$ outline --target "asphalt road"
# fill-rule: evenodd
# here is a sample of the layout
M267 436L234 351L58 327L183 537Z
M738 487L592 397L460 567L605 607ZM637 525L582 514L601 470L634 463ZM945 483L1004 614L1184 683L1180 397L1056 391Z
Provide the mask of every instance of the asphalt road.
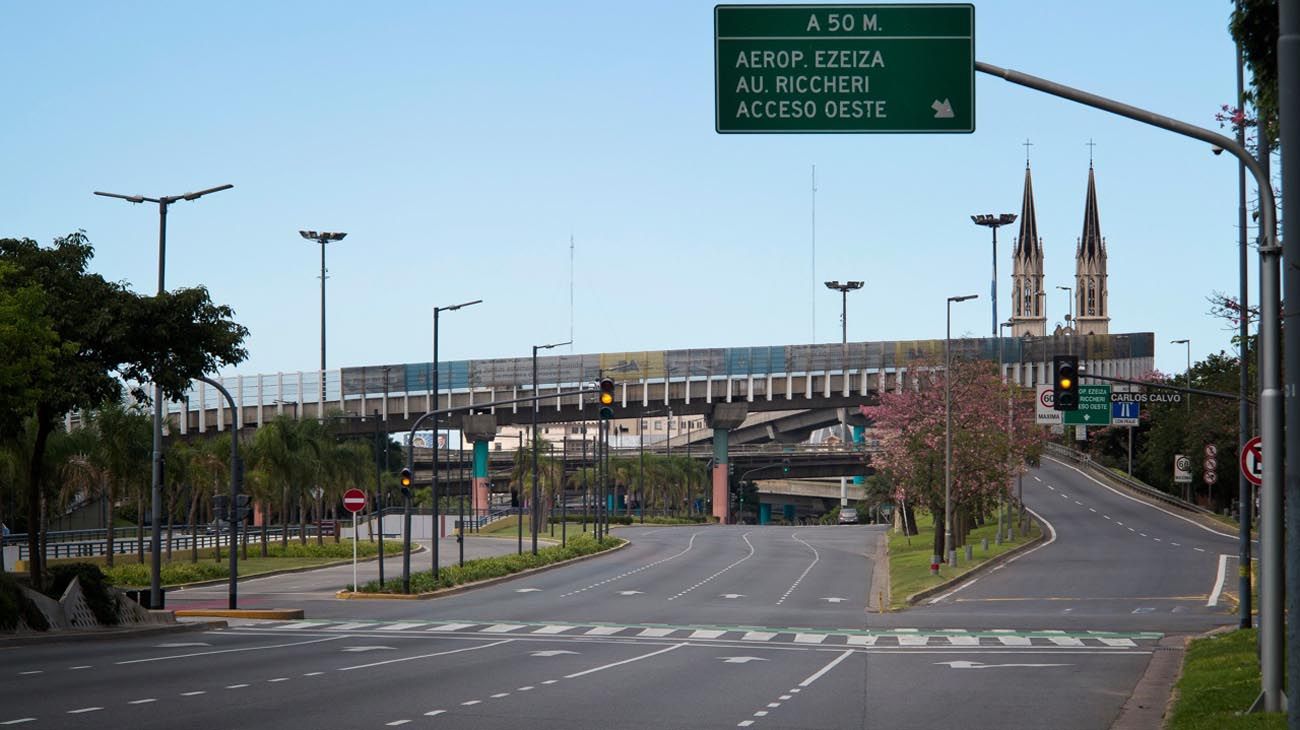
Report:
M1149 662L1154 643L1166 632L1198 630L1233 618L1207 605L1221 552L1231 552L1232 542L1097 485L1067 468L1050 462L1026 480L1026 501L1054 529L1056 540L926 606L896 614L866 613L877 527L680 527L627 529L634 544L608 556L433 601L342 601L265 588L260 600L308 608L308 621L234 623L230 629L77 644L53 643L0 649L0 722L30 727L354 728L419 727L492 728L1050 728L1106 729Z

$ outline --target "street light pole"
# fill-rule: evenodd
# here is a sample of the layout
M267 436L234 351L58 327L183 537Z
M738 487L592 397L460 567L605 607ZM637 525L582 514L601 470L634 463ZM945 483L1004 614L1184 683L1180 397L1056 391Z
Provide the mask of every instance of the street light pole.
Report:
M825 282L825 286L829 289L841 291L842 297L842 314L841 318L842 330L842 378L848 379L847 322L847 292L863 288L864 281L847 281L842 284L837 280ZM840 476L840 504L841 508L847 507L848 503L847 490L847 477ZM849 442L847 420L841 420L841 426L842 434L845 438L846 443Z
M944 548L950 566L956 566L956 552L953 540L951 494L951 362L950 344L951 334L951 303L976 299L978 295L973 295L953 296L947 298L947 320L945 342L945 433L944 490L945 505Z
M534 399L532 411L532 431L531 435L532 461L532 477L530 507L531 537L531 550L533 555L538 554L538 522L540 515L538 504L539 491L538 482L538 468L537 433L539 401ZM539 350L547 350L571 344L572 340L558 343L532 346L532 395L537 396L538 390L537 357Z
M1017 218L1017 214L1006 213L998 215L988 214L971 215L972 221L978 225L989 227L992 231L992 259L991 296L993 335L998 336L999 325L997 311L997 230L999 226L1012 224Z
M319 243L321 248L321 306L320 310L321 330L320 355L320 393L321 411L316 415L323 418L323 406L326 395L325 371L326 365L326 243L340 241L348 235L344 232L320 232L309 230L299 230L300 235L305 239Z
M439 578L439 542L441 532L439 522L439 465L440 449L438 439L438 417L436 414L433 418L433 452L431 489L432 505L432 573L435 580ZM454 311L481 303L481 299L458 304L434 308L433 329L433 364L431 378L432 409L435 413L438 409L439 385L439 339L438 334L439 314L444 311ZM463 555L463 541L461 551Z
M163 472L162 437L162 388L156 383L153 389L153 417L151 525L151 571L150 608L162 609L161 568L161 533ZM152 198L139 195L131 196L107 192L95 191L95 195L121 199L134 203L150 202L159 204L159 245L157 295L161 297L165 292L166 219L168 207L175 202L192 201L209 194L233 188L232 183L181 195ZM40 556L43 567L44 556Z
M1067 291L1068 300L1067 317L1066 315L1067 327L1073 327L1073 304L1072 287L1058 285L1056 289Z
M1186 345L1187 359L1187 368L1185 377L1187 389L1191 387L1190 379L1191 373L1190 348L1190 339L1177 339L1170 342L1172 344L1182 344ZM1186 406L1186 414L1190 420L1190 393L1184 395Z

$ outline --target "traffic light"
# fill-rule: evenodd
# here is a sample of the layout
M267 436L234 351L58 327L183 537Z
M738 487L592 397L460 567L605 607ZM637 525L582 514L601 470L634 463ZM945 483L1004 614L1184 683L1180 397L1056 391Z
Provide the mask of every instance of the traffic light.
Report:
M1078 380L1078 357L1073 355L1058 355L1053 357L1053 368L1054 378L1053 385L1054 409L1058 411L1072 411L1077 410L1079 405Z
M604 419L612 418L613 410L612 406L615 400L614 389L614 381L609 378L602 378L599 382L599 391L600 417Z
M782 470L783 474L788 474L790 470L790 460L787 458L783 459L782 466Z
M412 484L412 471L408 468L402 468L400 472L400 486L405 489L409 489Z
M237 494L235 501L235 513L233 522L245 522L251 512L250 495L246 494Z
M213 496L212 503L214 518L218 521L224 522L229 520L230 514L230 499L228 495L217 494Z

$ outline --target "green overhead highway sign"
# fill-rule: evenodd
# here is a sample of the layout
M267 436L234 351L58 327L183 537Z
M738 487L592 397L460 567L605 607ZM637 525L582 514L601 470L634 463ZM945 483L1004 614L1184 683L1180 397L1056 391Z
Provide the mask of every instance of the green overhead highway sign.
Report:
M1110 424L1111 416L1111 385L1079 385L1079 405L1077 410L1071 411L1064 411L1064 425L1106 426Z
M965 133L974 132L974 6L970 4L904 5L719 5L715 7L715 129L720 133Z

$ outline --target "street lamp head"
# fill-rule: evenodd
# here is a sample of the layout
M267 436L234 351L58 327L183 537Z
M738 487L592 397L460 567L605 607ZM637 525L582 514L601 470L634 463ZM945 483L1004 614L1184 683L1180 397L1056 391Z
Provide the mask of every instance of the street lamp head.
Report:
M850 290L854 290L861 289L864 285L864 281L849 281L844 285Z
M1188 339L1178 339L1173 341L1172 339L1171 344L1189 344L1190 340Z
M343 232L320 232L309 230L300 230L300 235L305 239L315 241L323 244L327 242L339 241L346 237L347 233Z
M978 294L970 294L972 295L956 296L947 297L949 302L960 302L979 298L978 297Z
M533 346L535 351L538 350L543 350L552 349L557 347L566 346L572 344L572 341L564 341L566 342L555 343L543 345L537 345Z
M481 303L484 300L476 300L453 305L435 308L436 311L455 311L465 307L467 307Z
M1013 223L1017 218L1016 214L1005 213L1000 215L986 214L970 215L972 221L978 225L994 228Z
M837 280L823 282L828 289L837 290L840 288L840 282Z
M823 282L828 289L835 290L842 292L846 292L862 288L864 285L864 281L847 281L842 283L837 280Z
M235 187L231 184L225 184L220 186L193 192L178 196L178 198L188 201L192 201L209 194L226 190Z
M1055 288L1062 290L1071 291L1073 287L1059 285Z

